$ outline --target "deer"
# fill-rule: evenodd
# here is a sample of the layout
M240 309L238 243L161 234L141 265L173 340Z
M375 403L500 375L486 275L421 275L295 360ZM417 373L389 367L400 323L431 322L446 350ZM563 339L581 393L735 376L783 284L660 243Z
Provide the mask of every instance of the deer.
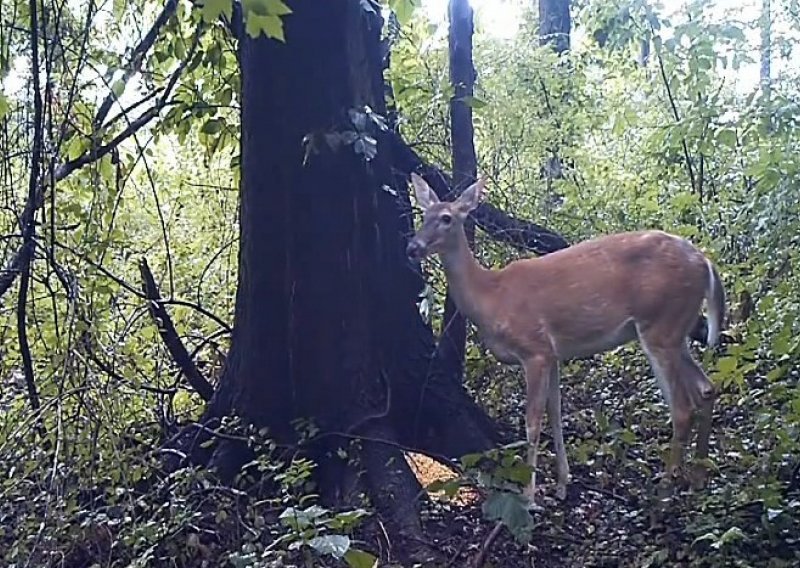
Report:
M683 477L684 451L690 442L693 416L698 417L695 453L700 462L708 457L713 407L718 391L689 352L689 336L705 300L708 314L706 345L713 348L720 336L726 310L726 293L714 263L686 239L660 230L622 232L593 238L542 256L515 260L496 270L483 267L475 258L468 245L464 229L465 219L482 203L487 177L482 176L453 201L441 201L421 176L411 174L416 201L423 214L421 226L408 241L406 253L411 262L420 262L431 254L438 254L456 308L476 327L479 338L499 362L521 367L525 378L527 459L532 476L522 492L530 510L543 510L535 501L537 459L543 415L547 409L555 457L556 499L565 500L570 473L563 435L561 408L560 365L564 361L606 352L637 339L645 354L670 412L672 436L666 462L667 482Z

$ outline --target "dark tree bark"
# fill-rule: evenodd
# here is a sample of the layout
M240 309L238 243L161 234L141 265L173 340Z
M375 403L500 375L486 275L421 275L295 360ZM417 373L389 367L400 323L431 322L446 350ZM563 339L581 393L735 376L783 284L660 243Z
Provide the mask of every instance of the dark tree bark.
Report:
M384 114L379 15L363 9L359 0L338 0L324 2L293 2L293 14L285 19L286 43L241 35L239 56L242 80L242 177L241 181L239 279L231 347L220 383L204 418L205 427L187 427L173 443L195 461L208 462L224 479L230 479L250 456L248 449L230 439L202 448L218 418L233 413L251 424L268 427L271 436L286 444L298 443L293 421L311 418L321 430L314 443L303 446L320 465L321 492L329 500L349 494L355 474L333 456L355 435L365 437L359 457L366 472L359 490L366 490L389 523L401 535L420 532L416 506L419 488L398 447L404 446L451 457L489 448L499 440L493 424L460 387L430 371L435 342L430 328L420 317L416 303L423 286L418 267L411 266L404 252L411 230L410 204L404 176L392 173L392 146L378 136L377 127L363 111L365 106ZM367 136L379 137L377 155L368 162L342 132L356 133L368 146Z
M454 92L450 104L453 186L457 192L461 192L476 179L477 169L472 112L468 99L474 95L475 72L472 55L473 25L473 11L468 0L449 0L449 57L450 79ZM443 374L458 381L463 380L464 372L467 330L466 318L457 310L448 285L444 307L443 326L435 362ZM470 217L465 224L465 230L470 248L474 248L475 223Z
M560 55L568 51L570 47L571 19L570 14L570 0L539 0L538 4L539 14L539 36L540 44L548 46ZM553 198L553 180L564 178L565 165L560 154L560 147L563 141L556 139L549 151L550 155L546 159L541 170L547 189L547 202L549 211L549 204ZM559 129L566 131L559 134L559 138L565 139L569 137L568 129L559 124ZM563 103L567 98L568 93L564 91L560 98ZM559 65L563 71L570 73L569 69Z
M567 51L570 46L571 20L570 15L570 0L539 0L538 4L539 10L539 36L541 45L549 45L559 54Z

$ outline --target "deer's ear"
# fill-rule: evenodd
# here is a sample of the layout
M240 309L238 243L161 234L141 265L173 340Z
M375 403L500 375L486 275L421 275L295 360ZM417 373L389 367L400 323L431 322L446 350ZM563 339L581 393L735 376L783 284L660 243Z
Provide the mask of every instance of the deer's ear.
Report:
M439 199L424 179L416 173L411 173L411 179L414 189L417 202L423 210L427 210L432 206L439 203Z
M465 215L476 209L483 199L485 191L486 176L482 175L475 183L470 186L461 194L456 202L459 210Z

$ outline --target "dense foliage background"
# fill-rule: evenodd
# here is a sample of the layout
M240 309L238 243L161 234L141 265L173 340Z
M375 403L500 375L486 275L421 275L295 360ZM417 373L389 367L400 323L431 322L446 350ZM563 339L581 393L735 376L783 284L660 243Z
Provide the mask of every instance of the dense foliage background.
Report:
M18 278L0 299L0 565L161 566L172 555L177 565L268 565L294 546L329 563L335 538L302 547L315 537L345 535L369 511L330 512L320 508L302 518L285 513L309 504L311 463L264 455L256 466L279 477L282 492L261 500L217 483L203 472L184 470L153 482L149 473L159 468L159 448L177 423L200 415L204 401L186 384L160 339L142 290L141 259L146 258L184 343L206 377L217 377L227 348L236 290L239 85L235 40L216 19L232 10L230 3L209 0L201 7L182 1L45 2L38 5L37 54L32 49L31 3L3 0L0 27L0 257L8 268L26 242L31 253L30 283ZM566 442L578 488L565 509L552 505L528 527L529 555L553 559L553 565L628 565L791 566L800 561L800 283L796 271L800 248L800 76L795 65L800 14L795 0L776 1L749 21L739 13L719 13L708 0L694 0L674 12L641 0L595 0L573 3L573 48L561 57L538 43L535 10L526 6L518 33L503 39L477 26L475 39L476 95L472 100L479 170L490 175L490 201L502 209L557 230L572 242L610 232L655 227L688 237L717 262L727 287L731 311L726 343L719 353L702 352L703 364L722 391L712 436L713 481L707 490L656 501L650 484L669 439L668 417L642 353L634 346L564 366L563 377ZM430 21L412 2L393 2L399 20L388 73L402 134L429 161L449 168L447 25ZM466 379L473 396L522 440L523 388L518 371L499 364L470 336ZM248 31L284 40L281 21L289 9L277 1L244 3ZM502 266L521 253L485 239L479 231L477 253L485 265ZM24 223L34 162L45 188L31 234ZM773 73L750 81L766 31L770 33ZM432 317L440 325L444 278L434 263ZM136 48L161 16L167 21L143 52ZM543 165L558 153L560 175L543 175ZM484 528L459 538L479 545ZM38 87L33 80L33 67L43 69ZM263 533L282 537L263 545Z

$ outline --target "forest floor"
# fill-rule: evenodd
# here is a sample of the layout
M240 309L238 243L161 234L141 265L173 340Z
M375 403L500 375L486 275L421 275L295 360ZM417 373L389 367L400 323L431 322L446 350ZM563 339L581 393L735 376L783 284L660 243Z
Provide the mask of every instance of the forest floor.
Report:
M758 460L745 460L742 451L765 447L765 429L757 424L757 402L738 389L723 393L715 410L712 456L716 466L705 489L694 490L682 485L669 497L657 485L663 470L663 457L671 435L667 409L641 357L627 355L631 360L620 375L609 374L609 367L598 361L586 361L569 366L562 374L565 439L569 452L572 478L565 502L554 499L548 429L543 432L545 451L538 475L544 511L533 513L534 527L528 544L518 543L504 527L490 549L485 567L542 566L546 567L755 566L800 566L800 490L790 478L774 485L774 499L764 484L754 487L752 481L759 467ZM479 493L463 488L451 499L432 495L423 507L424 531L431 547L443 557L436 566L470 566L496 524L483 518ZM505 417L504 424L517 438L522 435L523 398L520 381L499 368L500 377L492 377L497 415ZM455 476L455 472L422 455L407 456L423 486ZM781 471L797 474L790 462Z
M527 542L518 542L504 526L489 548L483 568L540 566L549 568L652 567L800 567L800 479L796 437L800 425L774 419L786 415L800 388L800 369L794 368L767 384L768 369L760 368L741 385L725 387L715 408L711 444L712 469L708 486L698 491L683 486L667 497L658 488L671 433L667 410L643 356L624 350L605 357L565 365L561 375L564 430L571 471L567 500L560 502L553 497L553 459L549 429L545 424L537 478L543 511L534 512ZM243 482L242 490L221 486L201 472L184 471L134 499L105 480L55 507L49 479L12 499L0 500L0 565L88 568L95 566L232 566L237 567L344 566L346 562L312 555L307 547L298 547L298 532L283 518L288 506L307 506L306 480L311 477L312 465L301 460L294 467L279 470L291 492L276 498L271 484ZM470 568L497 524L484 515L486 488L465 485L451 498L435 492L420 501L423 537L420 547L436 559L424 568ZM500 423L506 442L524 439L524 389L519 372L480 357L474 361L468 389ZM356 548L391 559L379 568L397 568L403 545L397 538L393 543L380 523L358 521L352 534ZM427 457L408 453L406 457L423 486L455 477L455 471ZM135 445L127 450L134 457L141 452ZM7 550L15 561L2 563ZM39 455L29 446L25 454Z

